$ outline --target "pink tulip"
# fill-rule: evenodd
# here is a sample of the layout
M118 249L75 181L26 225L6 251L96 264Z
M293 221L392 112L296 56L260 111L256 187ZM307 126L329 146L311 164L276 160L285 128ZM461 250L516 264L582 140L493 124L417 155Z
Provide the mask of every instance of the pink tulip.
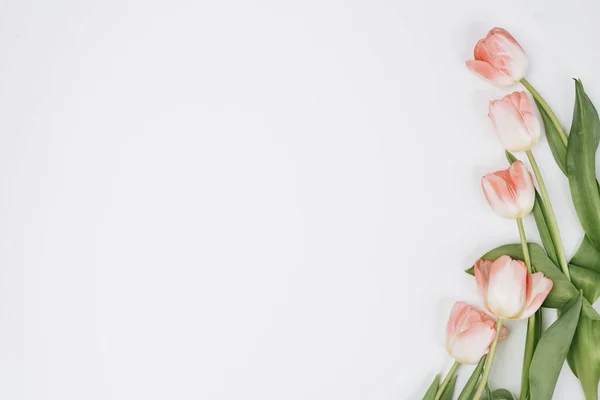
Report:
M502 319L525 319L534 314L541 306L553 286L553 282L540 272L529 274L524 262L512 259L508 256L502 256L493 262L481 259L475 263L475 275L478 288L486 308L489 312Z
M514 152L530 150L539 138L541 133L541 125L537 116L534 112L533 106L529 98L525 92L514 92L501 99L495 100L490 102L488 115L504 147L508 150Z
M446 333L446 348L448 353L458 362L464 364L476 364L482 356L488 353L491 344L495 337L496 327L496 322L484 312L475 309L469 305L458 301L453 307L447 324ZM508 334L506 327L502 327L500 334L499 340L506 338Z
M468 68L483 77L501 86L506 86L517 82L524 77L528 64L528 59L524 51L517 41L505 30L500 28L493 28L486 37L478 41L474 50L474 60L467 61Z
M515 161L508 170L503 170L487 174L482 179L482 189L487 200L492 209L499 215L505 218L518 219L530 213L533 208L535 200L535 188L532 176L521 161Z

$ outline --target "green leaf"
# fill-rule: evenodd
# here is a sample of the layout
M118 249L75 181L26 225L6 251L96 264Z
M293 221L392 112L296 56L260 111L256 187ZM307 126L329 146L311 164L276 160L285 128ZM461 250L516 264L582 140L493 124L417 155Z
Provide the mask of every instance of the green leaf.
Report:
M541 272L547 277L553 281L553 287L543 304L544 307L551 308L562 309L570 299L578 295L579 291L563 274L558 268L548 257L540 245L533 243L529 243L528 246L530 254L532 266L535 271ZM523 260L523 254L521 244L510 244L498 247L488 252L480 257L486 260L494 261L503 255L507 255L514 259ZM587 300L584 300L583 313L591 319L600 321L600 317ZM472 267L465 271L471 275L475 275Z
M567 173L567 148L562 141L560 136L555 126L552 122L549 116L542 106L536 101L536 105L540 113L545 129L546 136L552 153L559 167L566 176Z
M567 359L570 367L573 372L579 379L584 392L586 400L598 400L598 384L600 380L600 339L600 321L591 319L582 314L580 317L578 326L571 345Z
M597 112L591 101L584 91L581 81L576 80L576 96L573 119L567 151L567 169L571 194L576 211L583 229L592 245L600 249L600 195L595 173L595 156L600 140L600 120Z
M493 399L496 400L514 400L513 396L508 390L504 389L498 389L493 392Z
M514 400L513 396L508 390L504 389L498 389L492 392L491 391L488 386L485 394L483 395L482 400Z
M453 376L447 386L444 390L440 398L440 400L452 400L456 383L457 377L458 376Z
M434 400L438 390L440 383L440 374L437 374L434 379L424 397L423 396L423 400Z
M571 260L570 263L593 270L594 271L600 273L600 252L591 242L586 236L584 238L579 248Z
M581 267L573 264L569 264L572 282L577 288L583 291L583 294L587 301L593 304L600 296L600 274L590 269Z
M561 370L566 358L577 327L582 307L583 297L581 293L569 301L562 310L558 319L543 333L535 351L531 366L529 378L530 382L530 400L551 400Z
M480 360L464 387L459 396L457 400L469 400L473 394L475 390L481 374L483 370L487 356L485 354Z

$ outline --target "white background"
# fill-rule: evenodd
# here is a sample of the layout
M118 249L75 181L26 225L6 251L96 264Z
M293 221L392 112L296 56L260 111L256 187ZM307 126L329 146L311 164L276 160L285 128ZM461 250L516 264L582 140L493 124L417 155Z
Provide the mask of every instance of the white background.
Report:
M412 400L420 398L434 375L451 366L444 349L444 328L450 307L458 299L479 304L473 279L462 273L480 255L495 246L519 240L515 223L495 217L483 199L478 181L483 174L508 166L487 118L487 100L509 93L475 77L464 67L476 41L495 25L505 27L519 40L532 59L528 78L540 90L568 128L570 124L574 87L571 77L581 77L591 98L600 103L599 4L595 1L484 1L480 0L372 1L313 0L293 1L3 0L0 9L0 398L13 400L176 399L231 400ZM565 179L552 159L545 138L534 149L547 180L569 257L582 238ZM518 392L525 323L510 323L511 338L500 346L491 386ZM565 367L554 398L583 400L577 381ZM531 240L539 240L531 217L525 224ZM461 383L471 368L461 368Z

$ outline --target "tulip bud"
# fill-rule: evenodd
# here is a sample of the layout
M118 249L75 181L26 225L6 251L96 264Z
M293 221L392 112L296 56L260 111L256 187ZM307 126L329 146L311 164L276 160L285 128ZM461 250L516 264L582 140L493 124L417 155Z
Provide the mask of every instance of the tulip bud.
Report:
M510 85L519 81L524 77L528 64L528 58L524 51L517 41L505 30L500 28L493 28L486 37L478 41L474 50L474 60L467 61L468 68L483 77L499 85L504 86Z
M446 333L446 349L450 356L460 363L465 364L475 364L480 360L482 356L488 353L491 344L495 337L496 327L496 322L484 312L475 309L469 305L458 301L453 307L447 324ZM506 338L508 334L506 327L502 327L500 334L499 340Z
M529 274L524 262L512 259L508 256L502 256L493 262L481 259L477 261L474 268L477 285L486 308L489 312L502 319L525 319L534 314L541 306L553 286L553 282L540 272Z
M535 200L535 188L532 176L521 161L515 161L508 170L503 170L487 174L482 179L482 189L487 200L492 209L499 215L505 218L518 219L530 213L533 208Z
M506 149L512 152L525 151L530 149L536 142L539 138L541 133L541 125L537 116L534 111L531 101L525 92L515 92L500 99L490 102L488 115L501 142Z

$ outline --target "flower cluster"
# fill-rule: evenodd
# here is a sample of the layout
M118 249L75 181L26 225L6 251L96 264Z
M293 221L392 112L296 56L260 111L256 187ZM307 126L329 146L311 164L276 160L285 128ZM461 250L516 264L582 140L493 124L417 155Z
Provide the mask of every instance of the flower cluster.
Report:
M455 361L453 368L441 385L430 393L433 400L440 399L459 364L479 364L477 371L483 375L476 377L473 385L465 387L460 398L479 400L486 390L497 343L508 337L508 331L503 325L503 320L515 320L530 319L529 324L533 324L536 313L552 290L553 282L541 272L535 272L530 260L528 245L521 219L531 213L536 201L536 190L533 176L522 161L512 158L510 168L486 174L481 181L483 193L489 205L496 214L504 218L516 220L521 240L522 261L506 254L501 254L489 259L476 260L473 270L478 291L486 313L462 302L457 302L452 308L446 330L446 350ZM500 99L490 101L488 117L506 152L525 152L530 161L543 196L548 195L531 151L541 135L542 125L527 92L515 91ZM506 86L521 82L525 85L524 77L528 66L528 59L523 49L511 34L500 28L494 28L475 45L474 60L467 61L468 68L484 78L500 86ZM524 374L521 398L528 398L528 370L533 353L526 352L524 359ZM553 212L549 208L548 212L553 219Z

